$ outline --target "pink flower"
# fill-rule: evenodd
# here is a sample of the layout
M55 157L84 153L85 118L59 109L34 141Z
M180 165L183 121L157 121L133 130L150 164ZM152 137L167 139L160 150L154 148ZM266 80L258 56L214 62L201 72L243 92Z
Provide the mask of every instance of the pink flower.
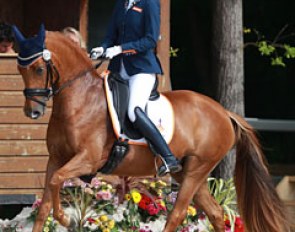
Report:
M42 199L38 199L33 203L32 208L33 210L39 208L42 202Z
M90 185L97 189L101 186L101 182L98 178L94 178L91 180L91 184Z
M152 232L151 228L150 230L148 226L143 227L145 228L140 228L139 232Z
M112 198L112 194L108 191L99 191L96 195L96 199L99 200L105 200L105 201L113 199Z
M63 188L70 187L74 186L73 185L72 181L70 180L72 179L67 179L69 180L64 181L63 186Z

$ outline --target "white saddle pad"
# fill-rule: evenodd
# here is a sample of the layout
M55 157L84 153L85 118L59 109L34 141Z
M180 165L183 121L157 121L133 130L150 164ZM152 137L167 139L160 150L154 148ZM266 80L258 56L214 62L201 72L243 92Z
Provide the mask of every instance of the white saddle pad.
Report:
M164 95L160 94L160 96L157 100L153 101L149 101L147 107L147 114L148 116L156 126L168 144L170 142L173 136L174 130L174 115L173 108L170 102ZM120 134L121 126L119 122L118 117L113 105L113 97L112 92L109 87L107 79L108 79L108 75L103 76L104 79L105 89L107 100L108 108L109 110L109 114L111 118L114 131L118 139L120 137L124 139L128 139L130 144L134 144L145 145L147 144L146 140L143 138L136 140L128 138L125 134Z

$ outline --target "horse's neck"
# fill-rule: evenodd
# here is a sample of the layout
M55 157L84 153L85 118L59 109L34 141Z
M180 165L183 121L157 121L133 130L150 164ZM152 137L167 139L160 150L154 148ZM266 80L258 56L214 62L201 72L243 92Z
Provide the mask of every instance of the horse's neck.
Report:
M61 84L65 86L66 86L61 92L56 95L53 100L53 117L65 118L69 118L81 114L81 116L85 112L92 112L100 110L102 108L106 108L105 98L105 94L103 88L103 80L89 72L84 76L75 80L73 78L69 79ZM71 84L67 86L66 85L72 81L70 80L74 80ZM91 116L88 113L87 116Z

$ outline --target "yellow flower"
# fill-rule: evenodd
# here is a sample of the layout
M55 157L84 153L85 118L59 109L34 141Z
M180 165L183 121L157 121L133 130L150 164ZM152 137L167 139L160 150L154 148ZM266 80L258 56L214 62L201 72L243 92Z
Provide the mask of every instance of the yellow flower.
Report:
M96 218L94 224L96 225L100 225L101 223L102 222L98 219L100 218Z
M160 200L159 203L161 206L165 207L165 202L162 200Z
M107 189L111 190L113 188L111 184L107 184Z
M189 206L187 210L188 215L195 216L196 214L196 210L193 206Z
M43 228L43 232L49 232L50 231L49 226L48 228L47 226Z
M134 190L131 192L131 196L134 202L135 204L136 202L136 204L140 202L141 198L142 198L140 193L138 191Z
M229 219L228 215L226 214L224 214L224 220L225 222L228 218Z
M108 217L105 215L101 215L99 219L101 219L99 220L103 222L108 221Z
M108 227L109 229L113 229L115 225L115 221L113 220L109 220L108 223Z
M160 180L156 183L159 185L161 186L159 187L166 187L167 185L167 183L161 180Z
M155 182L151 182L150 185L151 188L155 188L156 187L156 183Z
M148 184L150 182L146 179L145 179L141 182L144 184Z
M111 230L107 228L106 228L101 231L103 232L110 232Z
M125 198L128 202L131 198L131 195L129 194L125 194Z
M49 216L47 219L48 222L49 220L49 222L53 221L53 217Z
M163 191L160 189L158 189L157 192L158 196L162 196Z
M251 29L249 28L244 28L244 33L246 34L251 33Z

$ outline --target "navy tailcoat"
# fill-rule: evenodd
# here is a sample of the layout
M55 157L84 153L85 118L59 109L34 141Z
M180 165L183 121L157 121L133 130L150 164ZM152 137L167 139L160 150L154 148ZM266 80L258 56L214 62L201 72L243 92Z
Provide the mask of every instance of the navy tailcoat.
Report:
M160 33L160 4L159 0L135 0L133 5L126 11L127 0L117 0L108 28L106 35L101 46L105 49L113 46L120 45L123 51L122 54L115 57L110 61L109 70L115 72L120 72L121 62L122 61L128 75L131 76L140 73L149 73L162 74L162 69L159 61L155 53L155 48L156 48Z

